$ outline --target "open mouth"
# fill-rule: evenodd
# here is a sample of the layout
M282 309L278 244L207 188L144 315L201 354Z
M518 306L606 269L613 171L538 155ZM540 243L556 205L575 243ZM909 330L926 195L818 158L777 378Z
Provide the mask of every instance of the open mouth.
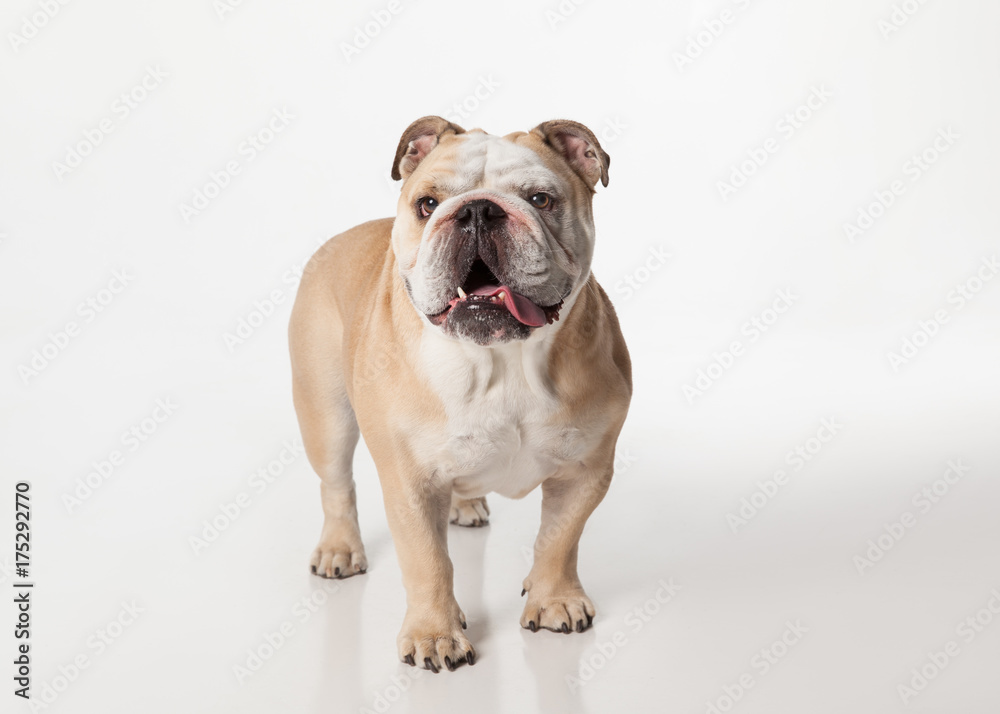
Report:
M477 258L472 264L468 274L462 284L456 287L456 295L450 300L447 308L438 314L427 316L433 325L442 325L452 311L457 307L471 315L481 314L487 311L506 311L521 324L531 327L539 327L558 320L562 301L552 306L539 306L528 298L514 291L498 279L482 259Z

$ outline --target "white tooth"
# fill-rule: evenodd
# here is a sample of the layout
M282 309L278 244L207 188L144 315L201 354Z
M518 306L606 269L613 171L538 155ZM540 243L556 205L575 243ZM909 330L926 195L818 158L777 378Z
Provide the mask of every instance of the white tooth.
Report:
M498 296L500 302L504 302L505 296L505 292L501 291L498 295Z
M458 286L457 291L458 294L461 299L465 299L467 296L464 290L460 287L459 288Z

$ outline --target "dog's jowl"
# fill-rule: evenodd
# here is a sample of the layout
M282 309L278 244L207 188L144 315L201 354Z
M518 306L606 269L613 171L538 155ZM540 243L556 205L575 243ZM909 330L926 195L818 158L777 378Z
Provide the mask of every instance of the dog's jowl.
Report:
M526 599L520 626L567 633L588 628L596 612L577 575L577 545L587 518L606 493L612 476L616 442L631 399L630 359L611 302L590 272L595 238L592 203L597 183L607 186L610 160L589 128L572 121L546 121L530 131L498 136L463 129L437 116L411 123L401 138L390 171L402 183L396 216L363 224L327 241L306 267L291 318L290 337L294 401L308 458L320 478L324 526L310 565L317 576L339 578L365 573L368 564L358 525L351 457L362 432L376 465L407 595L407 609L397 642L400 660L435 671L475 662L475 650L464 632L467 619L453 593L453 571L447 548L447 523L476 527L489 523L488 492L517 499L542 486L542 519L532 567L522 584Z

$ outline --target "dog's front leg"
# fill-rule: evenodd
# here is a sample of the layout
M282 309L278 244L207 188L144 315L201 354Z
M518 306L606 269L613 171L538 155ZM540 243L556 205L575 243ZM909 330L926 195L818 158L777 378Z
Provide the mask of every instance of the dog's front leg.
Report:
M388 522L392 533L407 595L407 610L397 642L400 658L407 663L437 672L443 667L452 670L463 662L475 663L475 651L463 631L466 625L465 617L458 605L453 592L453 567L447 552L447 527L451 496L451 483L437 484L431 476L404 475L380 468Z
M613 466L609 462L605 468L594 468L581 465L559 473L542 483L543 496L541 524L534 548L534 560L531 570L522 584L528 598L520 620L521 626L533 631L542 628L565 633L572 631L582 632L590 626L596 613L594 605L584 591L577 573L578 543L587 519L603 498L611 481Z

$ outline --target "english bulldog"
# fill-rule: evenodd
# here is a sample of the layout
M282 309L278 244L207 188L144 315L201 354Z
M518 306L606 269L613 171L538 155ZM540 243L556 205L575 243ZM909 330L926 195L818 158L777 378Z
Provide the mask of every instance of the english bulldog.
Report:
M519 625L532 631L581 632L590 627L596 612L577 575L577 548L586 520L605 495L612 477L615 447L631 398L631 361L611 302L590 272L595 238L592 204L596 184L608 185L609 158L590 129L574 121L547 121L530 130L500 136L463 128L433 115L413 122L401 136L391 168L392 179L403 180L396 216L365 223L327 241L308 262L292 312L289 333L295 407L308 459L319 477L324 522L310 571L328 579L365 574L368 565L358 523L351 457L362 432L377 469L407 597L407 609L397 641L399 659L435 672L475 662L476 652L463 631L468 622L453 593L453 566L448 554L448 523L476 527L489 523L488 492L519 499L541 485L542 513L532 567L521 585L526 601Z

